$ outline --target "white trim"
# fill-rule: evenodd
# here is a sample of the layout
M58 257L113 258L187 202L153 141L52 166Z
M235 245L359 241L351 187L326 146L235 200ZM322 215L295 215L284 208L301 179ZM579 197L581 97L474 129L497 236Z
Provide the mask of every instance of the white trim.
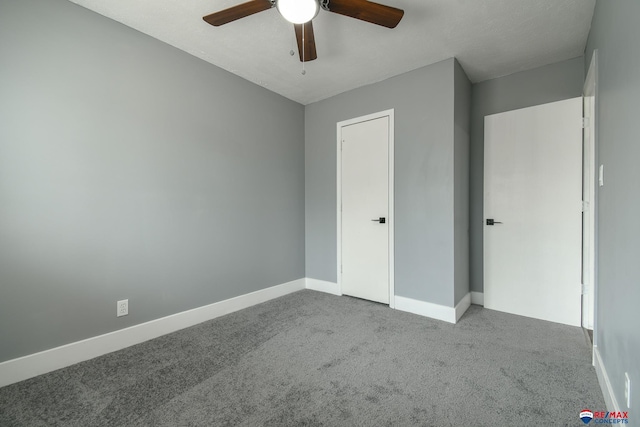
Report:
M597 101L598 51L594 50L583 88L583 209L583 237L582 250L583 268L582 272L583 284L582 307L582 326L587 329L595 330L595 291L597 278L595 273L596 257L596 248L595 244L596 232L596 210L596 186L595 182L597 173L596 155L597 135L597 118L596 105ZM596 340L594 332L594 344L597 344Z
M394 198L395 188L394 179L395 175L394 166L394 156L395 148L394 136L395 132L394 115L394 110L392 109L387 111L389 119L389 137L388 160L389 186L388 196L389 210L389 215L390 219L388 223L389 237L389 263L388 267L389 271L389 308L395 309L395 285L394 281L395 273L395 236L395 205Z
M455 313L455 324L461 318L463 314L467 311L471 304L471 297L470 293L467 293L459 302L455 307L454 309Z
M596 373L605 402L607 411L621 411L614 394L612 386L597 347L593 346L593 361Z
M389 121L388 150L388 171L389 175L388 212L389 217L387 222L389 235L389 307L396 308L395 295L395 285L394 281L395 273L394 236L395 232L394 189L394 178L395 174L394 169L394 109L387 110L351 119L343 121L337 123L337 136L336 140L337 158L337 173L336 178L337 186L336 193L337 207L336 211L337 219L337 261L336 265L337 271L337 282L339 295L342 295L342 281L341 262L342 258L341 245L342 238L341 207L342 196L341 191L342 178L341 169L342 154L341 147L341 131L342 127L351 125L384 117L388 117Z
M103 355L115 351L185 328L246 308L301 290L305 288L305 279L299 279L293 281L190 310L147 322L109 333L0 363L0 387L21 381Z
M340 288L337 283L325 281L309 278L305 278L305 288L316 291L327 293L334 295L341 296Z
M479 305L484 306L484 293L482 292L471 291L470 294L471 300L471 304Z
M444 321L455 324L469 307L472 299L468 293L455 307L450 307L404 297L398 296L395 297L396 303L395 309L435 319Z

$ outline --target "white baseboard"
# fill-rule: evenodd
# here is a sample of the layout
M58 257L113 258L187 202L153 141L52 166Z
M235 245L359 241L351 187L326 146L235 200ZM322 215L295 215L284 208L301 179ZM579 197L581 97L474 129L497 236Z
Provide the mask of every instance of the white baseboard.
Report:
M471 304L479 305L484 306L484 296L483 292L478 292L472 291L471 293L470 291L471 299Z
M471 304L471 297L470 293L467 293L454 308L455 312L455 324L461 318L463 314L467 311Z
M338 296L342 295L339 288L339 285L336 283L314 279L306 278L305 281L305 285L306 289L308 289L328 293L334 295L338 295Z
M0 387L14 383L106 354L182 329L258 304L301 290L305 288L305 279L298 279L293 281L190 310L165 317L109 333L0 363Z
M469 307L472 299L468 293L455 307L450 307L399 296L395 295L395 309L435 319L444 321L455 324Z
M615 397L611 383L597 347L593 346L593 361L596 373L605 402L607 411L621 411L620 407Z

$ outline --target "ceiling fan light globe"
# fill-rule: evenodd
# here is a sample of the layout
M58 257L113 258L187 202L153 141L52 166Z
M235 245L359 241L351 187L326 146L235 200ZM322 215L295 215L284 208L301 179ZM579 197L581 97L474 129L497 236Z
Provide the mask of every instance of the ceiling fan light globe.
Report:
M303 24L313 19L317 14L319 10L319 6L317 0L276 0L276 7L283 17L288 21L295 24Z

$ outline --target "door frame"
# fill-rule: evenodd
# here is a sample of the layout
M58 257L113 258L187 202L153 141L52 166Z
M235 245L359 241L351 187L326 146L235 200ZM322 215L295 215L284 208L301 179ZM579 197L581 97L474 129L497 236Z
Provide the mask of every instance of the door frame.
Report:
M596 228L596 187L597 165L596 161L597 139L597 61L598 57L597 50L594 50L583 88L583 108L587 97L591 98L589 102L590 112L583 111L583 156L584 161L583 168L583 182L589 182L588 188L583 188L583 194L586 198L587 203L583 203L583 215L584 221L588 221L588 226L583 228L583 285L582 308L582 324L583 328L595 330L596 325L595 306L595 300L597 284L596 267L597 263L596 242L597 237ZM584 137L584 133L588 127L590 138L588 142ZM589 120L584 119L589 114ZM596 339L594 334L594 344Z
M337 136L336 140L337 160L336 176L337 186L336 210L337 226L337 279L339 292L342 296L342 154L341 145L342 141L341 132L343 127L377 119L387 117L389 121L388 134L388 212L388 233L389 275L388 279L389 283L389 307L395 308L394 263L394 226L395 222L394 207L394 109L387 110L343 121L337 122Z

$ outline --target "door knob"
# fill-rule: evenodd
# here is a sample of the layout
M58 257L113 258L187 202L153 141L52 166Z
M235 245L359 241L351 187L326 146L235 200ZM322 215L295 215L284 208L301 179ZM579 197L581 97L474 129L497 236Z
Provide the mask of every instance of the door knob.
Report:
M493 219L486 219L486 225L490 225L493 226L495 224L502 224L502 222L496 221Z
M377 219L372 219L371 221L382 223L386 223L386 218L384 217L380 217Z

